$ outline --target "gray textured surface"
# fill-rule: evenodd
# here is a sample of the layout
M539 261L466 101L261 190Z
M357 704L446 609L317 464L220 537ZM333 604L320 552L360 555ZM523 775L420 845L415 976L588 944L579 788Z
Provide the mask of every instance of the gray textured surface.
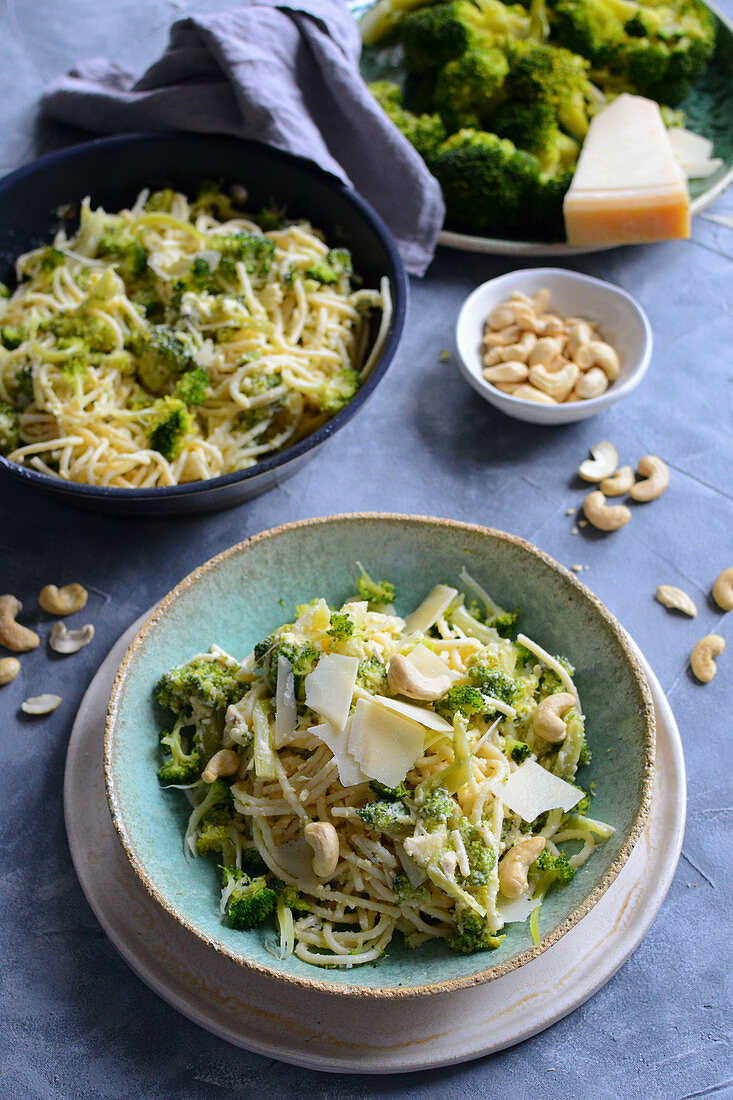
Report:
M572 267L616 281L642 299L655 329L656 351L648 377L634 396L599 417L564 429L536 429L501 417L463 383L453 362L439 363L439 350L451 346L453 320L462 299L477 283L510 267L501 260L441 252L424 282L414 282L411 320L392 372L367 409L282 489L234 511L198 520L128 522L71 511L4 481L0 485L0 589L18 594L35 622L40 584L81 579L92 590L86 617L98 626L94 643L75 657L51 660L43 647L23 658L23 673L0 697L0 1094L4 1097L130 1097L311 1096L348 1098L401 1095L450 1100L466 1095L505 1100L626 1097L653 1100L733 1096L731 985L730 705L733 664L730 624L707 597L717 571L733 563L731 342L732 231L697 218L691 242L616 251L574 261ZM689 773L689 816L684 852L671 892L642 945L605 988L571 1016L524 1044L474 1064L407 1077L354 1078L305 1072L231 1048L181 1017L147 989L120 960L93 918L73 874L62 824L62 783L65 746L76 708L98 662L124 628L196 564L250 533L299 517L362 509L415 511L491 524L525 536L566 564L587 564L582 577L631 631L656 669L680 724ZM0 1L0 172L9 171L38 152L79 136L35 126L35 103L44 83L80 56L108 51L126 65L143 66L163 44L167 23L185 10L212 11L223 1L187 5L153 0L111 0L103 6L67 0L43 7L35 0ZM655 451L672 467L672 486L659 502L634 509L633 523L612 537L570 533L575 520L564 513L583 499L574 471L588 448L603 437L614 440L625 462ZM705 688L692 681L685 664L691 644L712 629L729 638L718 676ZM701 611L694 623L670 616L652 598L658 582L678 583L694 595ZM20 700L41 691L59 691L64 704L46 720L20 718ZM733 193L712 210L733 213Z

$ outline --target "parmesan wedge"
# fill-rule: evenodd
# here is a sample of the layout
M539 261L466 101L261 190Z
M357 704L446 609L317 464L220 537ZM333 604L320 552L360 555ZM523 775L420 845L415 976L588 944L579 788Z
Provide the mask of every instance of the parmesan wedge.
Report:
M456 589L439 583L431 591L423 601L405 620L405 630L406 634L421 633L426 633L445 612L458 593Z
M424 737L423 726L397 713L391 713L385 708L371 701L360 698L357 703L352 719L347 748L368 777L395 788L404 778L423 751Z
M512 812L531 822L540 814L550 810L560 808L566 812L576 805L583 796L583 792L546 770L534 760L530 759L525 762L504 781L493 784L491 790Z
M339 730L343 729L347 720L354 690L359 662L357 658L338 654L325 654L320 659L315 669L305 679L306 705Z
M622 94L593 118L584 142L572 182L563 202L568 244L576 246L599 246L646 242L690 237L689 196L684 175L676 159L657 102L638 96Z
M309 732L325 743L332 752L338 768L340 782L345 787L353 786L367 781L369 777L363 773L350 751L348 745L351 722L349 719L345 729L337 730L328 722L316 726L310 727Z

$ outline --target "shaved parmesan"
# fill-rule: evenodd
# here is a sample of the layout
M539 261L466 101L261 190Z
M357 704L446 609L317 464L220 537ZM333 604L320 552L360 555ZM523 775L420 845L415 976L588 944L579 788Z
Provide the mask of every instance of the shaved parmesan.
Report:
M713 150L713 141L691 131L678 127L671 127L666 132L675 156L683 166L690 162L705 161L709 159Z
M384 707L362 698L358 700L352 720L348 743L349 751L368 777L394 788L401 782L423 751L424 735L422 726L400 714L388 712Z
M437 584L419 606L405 620L405 630L407 634L427 632L445 612L458 593L456 589L442 584Z
M350 720L345 730L336 730L329 722L309 728L309 732L325 743L332 752L338 768L340 782L345 787L353 786L367 781L368 777L361 770L358 764L350 752L348 746L350 727Z
M517 633L517 641L523 645L558 675L563 684L574 697L580 710L580 704L578 692L570 675L567 671L556 659L540 646L522 633Z
M532 899L525 897L520 897L513 899L508 899L499 894L496 906L497 912L503 923L523 923L541 904L541 899Z
M306 705L329 722L338 730L342 730L346 724L353 695L359 663L358 658L337 654L327 654L322 656L314 670L305 679Z
M699 162L688 162L682 166L688 179L698 179L707 178L715 173L724 163L722 159L718 158L712 158L708 160Z
M291 664L287 658L280 656L278 660L276 690L276 711L274 733L274 748L280 748L294 736L297 717L294 677Z
M453 726L440 716L431 710L402 702L403 701L376 695L371 697L372 701L419 724L424 727L435 731L453 733Z
M450 668L436 653L420 642L415 648L405 655L412 665L425 676L431 679L435 679L442 675L446 675L454 679L461 675Z
M417 887L423 883L426 877L425 871L414 862L407 854L402 844L398 841L394 841L394 846L397 856L408 880L413 887Z
M584 795L582 791L549 772L534 760L530 759L525 762L504 781L492 785L492 790L512 812L517 814L527 821L532 821L540 814L550 810L560 808L566 812L576 805Z
M464 586L472 590L482 601L485 605L488 617L492 618L502 613L503 609L494 601L490 595L467 571L464 566L459 574L461 582Z

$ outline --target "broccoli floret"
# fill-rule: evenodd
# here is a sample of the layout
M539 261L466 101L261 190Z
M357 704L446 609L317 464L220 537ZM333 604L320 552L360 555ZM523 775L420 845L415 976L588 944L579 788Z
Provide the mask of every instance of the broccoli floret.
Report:
M575 139L582 141L585 136L599 93L591 84L588 75L588 61L566 49L546 44L531 44L517 42L510 49L510 68L504 84L505 93L510 104L521 103L532 105L541 102L551 107L558 124Z
M435 703L435 710L447 720L452 721L455 715L459 713L468 718L475 714L482 714L487 712L488 708L487 702L479 688L465 684L459 684L449 689L443 697Z
M79 354L91 355L111 352L115 346L115 338L111 328L96 316L77 311L72 313L64 311L39 326L39 331L52 333L55 337L57 346L62 349L79 346Z
M134 286L144 275L147 270L148 253L145 248L136 241L127 227L108 228L103 235L98 250L98 254L103 255L107 254L115 259L115 265L120 275L127 287Z
M404 837L412 833L414 829L414 821L401 802L386 800L381 800L369 803L357 811L357 816L371 828L377 831L386 833L392 837L399 838Z
M224 810L214 812L203 820L199 825L195 842L198 855L203 856L211 854L217 855L221 863L231 864L235 862L237 852L241 845L242 837L242 831L231 816ZM214 820L219 817L223 820Z
M370 90L394 124L425 159L429 158L447 137L447 130L439 114L416 114L402 107L403 94L398 85L388 81L380 81L369 85Z
M399 29L399 37L403 46L406 70L415 77L430 74L471 49L480 52L496 46L513 37L526 37L530 29L530 20L527 10L520 5L508 5L496 0L483 0L479 6L467 0L453 0L453 2L424 8L406 16Z
M520 609L516 608L512 611L506 611L488 620L487 625L495 629L500 636L504 638L511 638L514 633L514 629Z
M170 213L175 193L172 188L164 188L151 193L145 204L145 210L149 212L157 212Z
M237 679L237 669L223 666L216 661L198 658L186 664L177 667L163 674L156 687L156 697L161 706L178 713L188 706L193 698L213 708L223 711L232 703L240 699L246 690L246 686Z
M299 643L294 637L286 635L271 635L259 642L254 649L255 665L261 669L264 677L274 693L276 687L278 661L281 656L289 661L296 681L296 693L299 689L303 680L314 668L319 656L314 647L307 643Z
M287 207L278 208L274 206L262 207L253 219L259 226L263 232L273 231L283 227L286 221L287 211Z
M345 406L354 396L360 387L361 381L359 374L349 366L340 370L323 384L318 392L312 395L312 399L322 412L335 413Z
M583 792L583 796L581 799L573 809L573 813L582 816L587 815L592 799L592 791ZM578 788L578 790L582 790L582 788Z
M457 953L466 954L481 950L492 950L497 948L506 936L498 936L488 931L485 919L473 912L464 911L459 914L454 933L448 937L446 941L450 949Z
M469 677L472 683L476 687L485 695L505 703L510 706L514 704L519 693L519 688L515 681L505 673L489 669L484 666L476 665L469 670Z
M505 743L505 754L511 758L516 764L521 764L532 755L532 751L529 745L523 742L507 736Z
M481 51L469 50L450 62L440 71L435 85L434 104L449 132L468 127L482 128L489 120L501 101L504 80L509 68L506 56L498 47Z
M65 261L65 254L60 250L52 246L47 246L42 253L40 263L40 270L42 274L46 275L50 274Z
M387 667L375 657L368 657L359 662L356 683L365 690L373 693L383 695L388 689Z
M0 281L0 299L6 299L10 297L11 292L8 286L4 283Z
M194 421L187 407L183 401L170 397L166 397L154 402L152 419L147 424L146 432L150 447L158 452L169 461L173 461L180 453L186 438L194 429Z
M138 336L133 340L131 349L136 358L136 371L140 382L153 393L158 395L166 393L180 375L197 367L186 344L175 331L164 325L155 325L151 330Z
M274 911L276 899L275 891L267 885L266 879L262 876L252 878L236 867L224 866L222 870L223 893L227 896L225 911L229 926L238 930L246 930L262 924Z
M196 257L190 267L187 278L187 287L198 293L203 293L212 290L212 275L209 263L201 257ZM181 285L178 289L182 292L185 286Z
M271 882L271 886L275 894L276 900L280 902L286 907L297 913L306 913L311 911L311 903L294 887L274 877Z
M362 600L379 607L392 604L396 598L396 591L394 585L388 581L375 582L358 562L361 571L357 579L357 589Z
M479 832L465 817L461 817L458 822L457 827L465 846L470 869L469 874L463 878L463 884L468 886L477 887L486 885L496 862L496 854L493 848L487 844Z
M544 897L548 889L554 884L565 885L572 881L575 876L575 870L569 863L566 856L561 850L556 857L545 848L540 854L530 870L537 870L541 872L534 896Z
M559 675L551 668L544 666L541 673L538 688L539 698L540 700L550 695L556 694L567 690ZM564 657L556 654L555 658L568 672L572 676L574 672L574 668L570 662Z
M423 903L427 903L429 899L429 895L424 886L413 886L405 874L401 873L394 878L392 887L397 899L398 903L402 903L414 901Z
M397 787L393 788L387 786L373 779L370 783L370 787L381 799L385 799L393 801L401 801L410 796L412 790L402 781Z
M209 377L206 371L201 367L197 367L192 370L186 371L179 379L175 386L173 393L174 399L180 400L189 408L193 408L203 403L206 399L209 386Z
M221 181L205 180L200 185L196 193L193 208L195 214L205 213L215 217L221 221L227 221L241 215L240 206L231 193L224 193Z
M271 268L275 252L275 246L273 242L261 235L243 232L228 234L213 235L209 237L209 246L221 254L221 259L217 271L230 278L236 278L236 263L242 263L254 288L258 288L264 283Z
M31 403L34 399L34 386L32 368L29 366L25 366L15 374L16 400L21 397L26 403Z
M176 723L172 730L163 730L160 736L160 743L165 753L164 762L157 774L160 783L166 785L191 783L198 779L200 770L201 759L199 751L193 747L187 752L182 743L181 730L184 723L182 717Z
M584 766L590 764L592 757L592 752L585 737L583 737L578 760L578 766Z
M348 614L332 613L330 617L330 627L327 633L337 641L345 641L353 635L355 627L354 621L350 618Z
M5 326L0 328L0 343L8 350L15 350L27 338L27 334L25 330L22 326Z
M431 824L437 824L447 822L458 813L457 805L450 794L441 786L427 792L418 808L418 814L421 819Z
M268 868L255 847L242 849L241 860L242 870L249 876L253 878L268 873Z
M343 249L331 249L327 254L326 259L309 267L305 271L305 276L326 285L333 285L343 278L349 278L354 273L350 251Z
M16 449L19 443L19 422L17 410L11 405L5 402L0 402L0 454L6 455Z

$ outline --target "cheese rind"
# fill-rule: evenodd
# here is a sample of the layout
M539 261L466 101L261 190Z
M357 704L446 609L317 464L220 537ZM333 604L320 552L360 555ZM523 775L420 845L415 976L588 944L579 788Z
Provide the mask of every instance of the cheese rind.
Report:
M684 175L676 159L657 103L642 97L622 94L591 121L571 185L564 199L564 214L568 244L581 246L616 245L690 237L689 196Z

